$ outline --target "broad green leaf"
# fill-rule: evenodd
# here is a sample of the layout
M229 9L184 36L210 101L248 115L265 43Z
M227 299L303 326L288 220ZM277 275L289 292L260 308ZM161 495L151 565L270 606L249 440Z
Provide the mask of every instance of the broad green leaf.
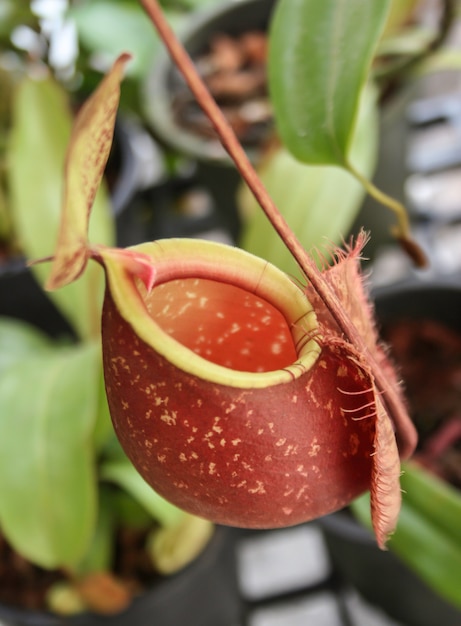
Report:
M102 354L101 352L100 363L100 373L99 400L97 417L94 432L94 444L97 451L98 451L105 447L108 441L115 437L110 414L105 387L102 363Z
M427 470L410 461L405 464L401 480L401 486L407 502L414 508L419 510L420 514L428 519L454 540L458 542L461 550L461 491L442 480Z
M52 348L52 342L46 335L31 325L11 318L0 317L0 379L8 367L24 358L34 356Z
M50 275L46 284L47 289L54 290L69 284L81 275L86 266L89 255L88 231L90 216L97 191L101 184L112 142L115 122L120 96L120 86L125 66L130 58L130 54L122 54L116 60L111 69L81 108L76 116L65 157L64 168L64 189L62 211L57 244Z
M459 574L461 570L461 532L459 523L461 518L461 494L456 490L424 471L407 462L401 481L403 492L402 506L397 527L388 544L389 549L397 554L406 565L429 586L448 601L461 608L461 587L459 583ZM352 508L356 516L365 526L370 527L369 498L367 493L352 503Z
M461 547L459 539L455 540L428 519L420 514L420 511L409 504L402 507L399 519L399 524L396 532L389 542L389 547L422 579L441 596L461 609L461 587L459 583L459 575L461 571Z
M80 40L87 49L100 55L105 55L108 60L113 61L122 51L129 50L133 55L133 61L127 69L127 75L138 78L143 77L150 70L153 58L160 47L159 40L147 15L139 4L124 2L114 2L107 0L91 0L93 1L77 4L71 11L71 15L76 23Z
M148 485L136 470L129 460L126 458L118 461L109 461L103 464L101 468L101 477L105 480L113 482L126 491L146 509L152 516L156 520L163 526L169 526L177 524L185 513L165 500Z
M65 154L71 131L72 117L65 93L52 79L36 80L26 77L20 85L14 102L13 125L9 157L9 182L13 223L22 249L28 259L33 260L51 256L55 248L60 220L63 195L63 177ZM103 288L103 276L99 269L94 265L81 282L49 295L81 336L86 337L95 333L98 327ZM91 225L91 235L98 243L113 244L114 228L109 213L107 194L101 191L95 204ZM42 285L51 271L47 263L32 268Z
M85 551L93 533L96 511L95 459L91 441L98 401L100 357L100 348L98 344L87 343L76 346L42 352L35 356L22 358L4 371L0 379L0 525L4 534L16 550L32 561L46 568L64 567L73 568Z
M269 63L269 84L278 130L285 145L296 158L306 163L344 165L349 153L350 144L354 129L362 89L367 79L375 49L383 29L389 7L389 0L370 2L358 0L279 0L275 10L270 30Z
M337 243L347 236L364 197L363 187L347 172L337 166L312 166L298 161L283 148L272 154L257 170L271 197L306 250L328 247L332 242ZM299 271L291 255L258 206L256 201L247 187L242 187L238 197L239 206L245 216L243 233L240 245L245 249L271 262L290 275L297 275ZM359 117L351 149L351 160L357 167L371 176L376 162L378 141L377 130L377 109L374 91L370 88L364 91Z
M94 532L88 549L78 565L78 575L94 572L103 571L110 571L113 565L113 559L115 547L115 531L116 521L114 513L113 499L112 494L100 486L98 493L99 497L97 520L94 528Z

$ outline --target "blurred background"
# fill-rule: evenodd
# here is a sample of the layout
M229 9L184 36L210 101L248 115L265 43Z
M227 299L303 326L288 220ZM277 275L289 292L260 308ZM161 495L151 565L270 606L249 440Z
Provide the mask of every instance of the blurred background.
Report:
M198 237L242 246L295 275L297 271L285 251L272 237L237 174L164 51L146 15L137 0L0 0L0 316L36 325L51 338L76 335L75 324L62 307L43 294L40 277L27 268L24 260L51 253L57 217L41 217L40 207L50 202L49 187L60 189L61 169L56 166L44 175L39 160L51 163L68 136L53 107L62 96L75 113L121 51L133 53L123 85L113 145L104 181L117 245L126 246L163 237ZM363 140L357 137L357 160L380 187L407 205L414 235L431 261L426 269L416 269L391 235L393 216L384 211L342 172L300 166L281 153L275 136L264 70L267 30L274 0L162 0L162 6L173 29L182 38L264 180L308 250L347 240L362 228L372 232L363 263L372 288L377 295L397 286L405 291L437 285L458 293L455 304L448 304L453 327L460 320L461 218L461 28L458 2L409 2L402 32L393 33L383 45L382 60L392 59L401 73L376 72L380 90L378 123L364 112ZM461 624L461 608L436 608L433 614L423 601L432 593L420 582L401 582L386 564L359 561L360 547L341 548L334 520L321 520L290 529L264 532L231 530L226 534L226 559L222 558L224 595L199 597L192 626L421 626ZM383 589L394 575L400 593L391 608L361 580L357 572ZM59 94L16 95L23 82L51 79ZM6 607L0 625L68 623L65 621L29 621ZM0 364L19 347L5 341L0 342ZM369 535L360 528L358 543L374 549ZM180 598L199 593L181 582ZM0 542L0 560L6 561L7 552ZM9 411L0 399L0 419ZM436 55L427 51L438 37ZM213 610L201 610L204 604L217 605ZM345 534L359 534L356 526ZM413 56L423 63L414 67Z

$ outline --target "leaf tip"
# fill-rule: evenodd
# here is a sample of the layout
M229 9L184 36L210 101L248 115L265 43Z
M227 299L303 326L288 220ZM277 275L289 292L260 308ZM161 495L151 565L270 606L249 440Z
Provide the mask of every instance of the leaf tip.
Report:
M131 53L127 52L124 52L120 54L116 62L119 62L124 65L125 64L133 59L133 55Z
M75 281L83 272L87 264L88 258L88 251L86 247L82 247L73 251L68 254L62 254L58 257L53 259L53 264L51 273L45 284L45 290L50 291L54 291L63 287L68 284Z

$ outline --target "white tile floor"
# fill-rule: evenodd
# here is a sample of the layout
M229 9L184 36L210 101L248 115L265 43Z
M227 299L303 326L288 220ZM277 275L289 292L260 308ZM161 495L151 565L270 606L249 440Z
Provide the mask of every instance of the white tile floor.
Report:
M249 620L249 626L306 626L311 624L313 626L345 626L334 595L328 592L321 592L312 595L303 599L297 599L289 603L281 604L276 607L259 609L253 613Z
M242 540L238 546L237 560L239 572L240 585L245 598L252 601L262 600L275 594L282 594L317 585L327 579L331 572L331 567L327 553L324 546L320 531L315 525L304 525L295 528L269 532Z
M376 609L368 605L352 590L339 593L330 584L332 569L322 535L315 523L287 529L246 535L238 542L237 551L238 576L241 594L253 607L250 611L246 626L401 626ZM280 599L274 602L274 596Z

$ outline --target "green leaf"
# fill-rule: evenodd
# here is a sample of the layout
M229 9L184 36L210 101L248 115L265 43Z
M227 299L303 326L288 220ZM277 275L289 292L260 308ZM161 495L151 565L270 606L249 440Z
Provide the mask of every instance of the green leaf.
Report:
M81 107L75 119L64 159L64 183L62 208L57 245L55 250L51 272L46 284L46 289L55 290L76 280L85 270L90 253L89 232L90 217L97 192L101 185L110 151L120 96L120 84L123 77L125 65L131 58L127 52L117 58L96 89Z
M93 448L91 442L98 400L100 357L100 346L88 343L66 348L44 351L39 354L19 360L4 371L0 379L0 525L4 534L17 551L33 562L47 568L62 567L73 568L84 553L91 538L95 521L96 489Z
M109 461L103 464L101 468L101 477L106 480L113 482L126 491L148 511L152 516L156 520L163 526L171 526L177 524L184 514L181 510L176 507L165 500L158 494L147 484L134 467L126 457L117 461Z
M101 487L98 493L99 497L97 521L94 528L94 532L88 549L79 563L77 574L80 576L91 572L110 571L113 565L113 560L115 548L115 532L116 522L114 510L112 494Z
M42 80L25 78L19 87L14 101L13 114L13 126L9 156L9 183L13 224L22 249L28 259L33 260L50 256L55 248L60 220L63 195L63 176L65 156L73 119L66 96L61 87L50 78ZM80 282L50 295L55 303L82 337L87 337L96 333L99 327L100 305L103 292L103 278L101 270L94 265ZM96 201L91 223L91 236L96 242L112 246L114 235L114 226L109 214L108 195L101 191ZM45 281L50 271L48 264L34 266L33 270L42 285Z
M459 583L459 574L461 570L461 547L459 539L455 540L449 536L429 519L421 515L419 510L408 504L403 506L400 514L398 527L388 546L433 589L448 601L461 608L461 589Z
M279 0L275 10L270 30L269 65L269 85L278 129L285 145L299 160L313 164L328 164L345 165L353 133L362 89L367 79L376 46L385 23L390 1L366 2L357 0Z
M94 442L96 450L101 450L106 446L108 441L115 437L110 414L105 387L102 363L102 355L101 353L100 366L100 373L99 400L97 417L94 432Z
M458 543L461 549L461 491L442 480L427 470L410 461L405 464L401 479L401 486L404 493L405 501L420 512L420 515L425 517Z
M2 42L2 49L7 49L12 47L11 42L11 35L14 29L20 25L27 25L34 29L36 28L37 18L32 12L29 2L18 2L14 0L0 0L0 39Z
M160 48L159 40L147 15L139 4L124 2L114 2L106 0L92 0L92 2L81 3L70 10L70 14L76 23L80 40L85 47L92 52L105 55L108 62L112 62L121 53L128 49L133 55L133 62L128 66L127 75L138 78L145 76L151 66L152 60L156 53Z
M26 357L34 356L52 348L52 342L46 335L31 325L12 318L0 317L0 379L8 367Z
M219 5L223 0L163 0L162 4L165 6L165 9L170 9L181 8L185 10L192 11L207 9L211 7Z
M413 464L407 462L401 481L403 492L402 506L397 527L387 546L418 576L439 595L461 609L461 587L459 583L459 573L461 569L461 535L459 523L461 516L461 496L459 492ZM366 526L370 528L369 498L367 493L352 503L352 509L357 518Z
M79 565L76 573L80 576L94 572L113 571L116 546L116 538L117 530L121 528L135 528L146 529L152 527L152 518L138 502L125 492L105 483L99 485L99 501L97 521L89 547Z
M271 197L306 250L328 246L333 242L338 243L347 236L362 202L365 193L361 184L347 172L337 166L314 166L299 162L283 148L268 157L259 167L258 172ZM299 271L291 255L260 209L254 197L246 186L242 188L238 196L240 210L246 217L240 245L245 249L269 261L290 275L297 275ZM377 130L377 108L374 90L370 89L364 90L361 109L351 148L351 159L357 167L371 176L376 162L378 141Z
M157 520L153 520L152 515L135 499L126 491L120 488L114 488L113 484L110 485L111 493L111 507L119 528L126 528L147 530L158 525Z

